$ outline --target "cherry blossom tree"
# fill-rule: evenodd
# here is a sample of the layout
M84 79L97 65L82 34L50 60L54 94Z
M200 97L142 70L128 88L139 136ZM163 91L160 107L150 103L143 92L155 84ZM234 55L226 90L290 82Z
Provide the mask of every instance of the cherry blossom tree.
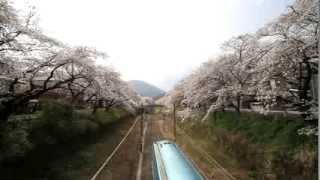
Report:
M314 0L297 0L294 5L289 7L288 12L275 21L269 24L258 32L262 36L267 36L272 38L277 44L276 45L275 51L273 51L273 65L270 72L274 72L272 77L279 82L287 84L287 92L291 89L291 95L295 93L299 100L299 102L293 101L299 109L303 111L307 109L312 99L310 93L310 87L312 78L318 73L317 66L319 62L318 48L319 42L319 19L317 13L319 9L318 1Z
M50 50L50 52L45 51L42 55L38 52L37 56L27 56L19 57L15 62L14 66L15 72L6 74L7 81L9 82L6 93L5 90L0 96L3 100L2 104L4 107L2 111L4 115L3 119L6 119L8 115L16 111L30 100L36 98L38 98L45 93L59 89L64 89L67 87L72 90L73 98L76 96L74 87L77 86L78 94L88 87L94 78L94 70L93 59L96 58L96 52L89 49L80 47L82 48L65 48L54 51Z
M319 43L319 21L317 13L319 9L318 1L314 0L297 0L288 10L277 19L259 30L253 34L245 34L234 37L224 43L222 47L222 52L220 56L203 64L203 65L180 82L165 98L170 98L174 101L183 106L194 110L207 111L209 113L215 110L227 107L233 107L239 114L244 103L259 102L267 109L274 107L277 108L283 108L298 107L298 111L305 112L309 111L310 107L318 107L316 97L312 97L311 92L312 81L314 81L318 73L317 67L319 62L319 56L317 51Z
M19 112L20 107L22 107L32 99L36 99L48 93L56 93L73 104L88 101L94 102L94 110L102 101L106 109L117 104L124 105L126 101L132 108L140 99L128 85L126 82L122 81L119 74L110 68L97 66L95 62L98 58L106 58L105 54L97 51L93 48L83 47L70 47L62 43L43 34L34 22L34 14L32 10L24 16L18 15L7 0L0 0L0 85L0 107L1 121L6 121L9 115Z

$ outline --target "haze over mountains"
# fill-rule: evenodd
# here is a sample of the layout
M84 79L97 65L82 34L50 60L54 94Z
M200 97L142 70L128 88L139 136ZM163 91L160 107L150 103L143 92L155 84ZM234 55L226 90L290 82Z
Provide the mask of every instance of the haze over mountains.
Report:
M153 85L143 81L139 80L132 80L127 83L131 84L134 89L140 96L149 97L156 97L163 96L165 93L165 91Z

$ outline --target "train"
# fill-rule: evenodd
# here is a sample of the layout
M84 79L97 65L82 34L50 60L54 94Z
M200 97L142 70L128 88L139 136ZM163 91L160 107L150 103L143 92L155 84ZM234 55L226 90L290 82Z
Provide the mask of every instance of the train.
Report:
M152 162L153 180L202 180L204 179L191 162L183 153L181 149L179 148L177 144L169 140L161 140L153 142L153 157Z

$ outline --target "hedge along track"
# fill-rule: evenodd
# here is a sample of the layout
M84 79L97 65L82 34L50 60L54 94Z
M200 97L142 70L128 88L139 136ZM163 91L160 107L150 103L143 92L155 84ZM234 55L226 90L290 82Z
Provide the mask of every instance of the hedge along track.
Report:
M105 168L112 158L116 153L120 147L126 140L127 138L130 134L139 120L140 119L138 116L132 125L129 129L124 137L112 152L105 160L98 170L96 172L90 179L91 180L96 180L96 179L103 169Z

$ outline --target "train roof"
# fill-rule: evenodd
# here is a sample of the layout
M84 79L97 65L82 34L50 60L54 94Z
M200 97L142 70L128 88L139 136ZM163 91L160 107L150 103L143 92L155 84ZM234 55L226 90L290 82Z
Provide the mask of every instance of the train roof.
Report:
M158 173L160 170L160 175L161 179L174 180L201 180L203 179L196 169L194 168L192 164L187 158L176 144L170 141L166 140L162 140L153 143L156 159L158 166Z

